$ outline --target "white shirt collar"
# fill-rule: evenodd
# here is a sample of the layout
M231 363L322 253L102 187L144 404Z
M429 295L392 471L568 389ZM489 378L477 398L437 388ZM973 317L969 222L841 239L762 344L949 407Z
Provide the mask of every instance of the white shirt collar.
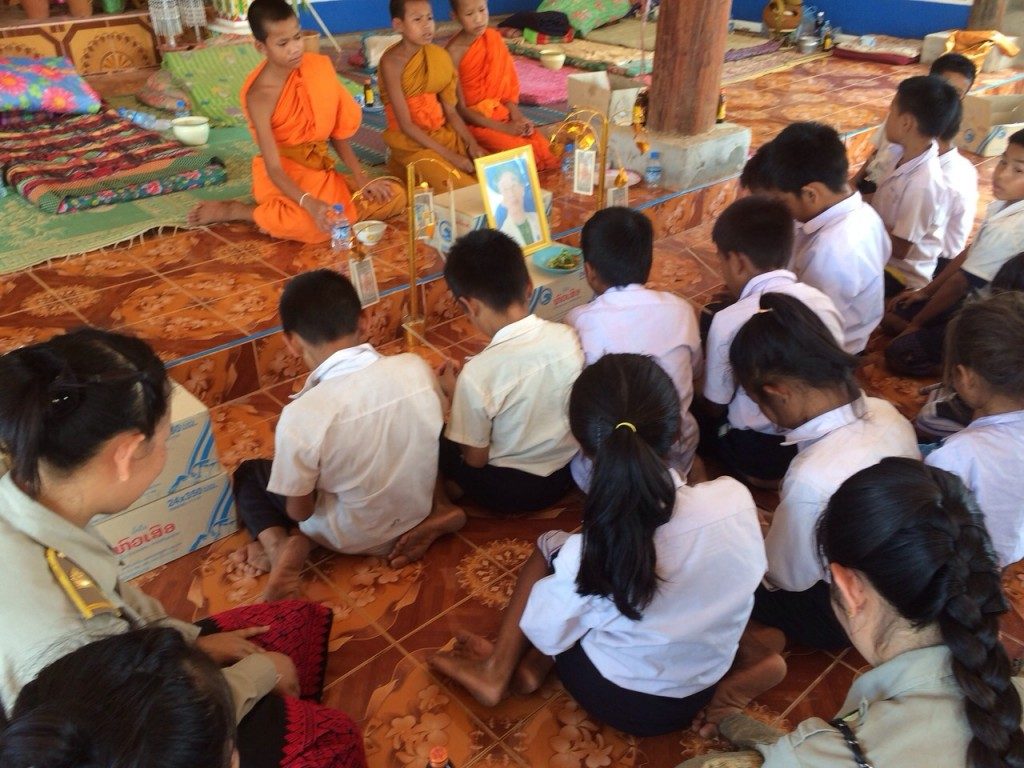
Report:
M741 291L740 299L744 299L752 295L759 294L767 291L771 284L777 281L783 284L791 284L797 282L797 278L794 272L784 269L780 269L763 273L755 276L750 279Z
M1014 201L1015 202L995 200L991 203L987 212L987 219L993 219L1011 215L1024 211L1024 200Z
M956 161L957 158L960 157L957 147L952 147L951 149L944 153L938 155L940 164L944 169Z
M823 211L815 217L804 223L797 223L797 227L804 235L811 235L830 223L841 218L858 209L862 204L862 198L860 192L856 191L853 194Z
M365 368L382 357L369 342L344 349L335 352L314 369L308 377L303 387L298 393L291 395L292 400L297 399L322 381L350 374Z
M787 432L783 445L797 445L803 448L840 428L856 422L867 410L866 397L862 394L859 398L847 404L824 413Z
M1024 422L1024 410L1014 411L984 416L973 420L969 426L985 426L997 424L1014 424L1020 422Z
M911 173L920 166L929 162L938 157L938 144L933 140L927 150L916 157L897 167L893 170L891 176L894 177Z
M542 320L535 315L530 314L519 320L504 326L495 333L487 347L490 348L501 343L526 334L533 331L540 326Z

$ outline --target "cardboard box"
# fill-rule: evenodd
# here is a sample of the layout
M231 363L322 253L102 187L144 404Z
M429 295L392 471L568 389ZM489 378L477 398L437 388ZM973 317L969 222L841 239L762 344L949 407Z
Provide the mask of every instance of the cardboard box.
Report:
M486 212L479 185L472 185L434 196L434 207L437 218L437 223L434 236L430 243L435 248L443 255L447 255L454 241L451 219L450 197L455 196L455 214L458 237L471 231L487 227ZM550 191L541 189L541 193L546 214L550 217L554 195Z
M578 248L555 242L534 252L526 257L528 271L534 286L529 308L532 313L546 320L559 321L574 307L587 303L593 298L593 292L585 279L582 261L577 269L571 272L558 274L541 269L537 264L553 257L564 248L578 254L582 252Z
M235 532L237 524L229 474L221 473L173 494L107 517L90 524L111 546L120 559L122 579L130 579Z
M946 30L929 34L924 37L921 52L921 64L929 65L946 52L946 43L953 30ZM986 55L984 62L980 68L981 72L991 72L1016 67L1024 66L1024 52L1015 57L1006 56L998 47L993 46ZM1016 36L1006 36L1009 41L1020 46L1022 41Z
M1007 95L983 96L967 95L963 103L963 116L961 131L956 140L956 145L960 148L984 156L1000 156L1006 149L1009 136L1024 127L1024 95Z
M174 493L223 472L216 455L208 408L178 383L173 383L170 405L171 431L167 446L167 459L164 469L133 506L138 506Z
M630 125L632 121L632 110L638 94L645 86L635 80L620 75L609 75L605 70L571 75L567 79L567 102L573 108L591 108L607 116L610 122L617 125Z

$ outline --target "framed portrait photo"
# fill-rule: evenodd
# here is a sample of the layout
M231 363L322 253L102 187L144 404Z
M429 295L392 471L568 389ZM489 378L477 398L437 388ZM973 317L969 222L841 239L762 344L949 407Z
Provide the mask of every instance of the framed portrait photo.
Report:
M528 145L475 159L475 166L489 226L508 235L520 245L526 255L550 243L550 233L532 147Z

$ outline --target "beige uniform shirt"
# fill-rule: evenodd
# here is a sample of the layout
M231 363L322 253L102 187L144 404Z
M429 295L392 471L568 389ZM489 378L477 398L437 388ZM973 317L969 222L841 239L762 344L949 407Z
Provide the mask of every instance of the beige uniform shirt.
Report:
M952 673L950 652L946 646L933 646L904 653L867 672L855 680L839 713L854 732L868 761L876 766L926 766L930 768L963 768L968 744L972 737L964 712L963 695ZM770 745L756 745L764 757L764 768L792 768L799 766L822 768L848 768L855 765L851 751L836 728L816 717L803 722L792 732ZM1015 677L1013 681L1019 695L1024 689L1024 681Z
M118 562L107 543L89 531L81 529L30 498L16 486L9 473L0 478L0 658L0 702L9 713L21 688L49 663L94 640L156 623L177 629L192 643L200 632L194 625L168 617L159 602L118 579ZM233 694L239 721L276 684L276 671L271 661L257 653L223 670ZM46 548L56 549L90 577L113 608L86 619L58 582L47 561Z

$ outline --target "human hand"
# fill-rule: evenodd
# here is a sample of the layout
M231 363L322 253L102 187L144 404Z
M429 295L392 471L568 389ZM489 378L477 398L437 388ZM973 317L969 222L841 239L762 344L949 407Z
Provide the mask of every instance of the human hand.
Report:
M468 144L468 153L470 158L474 159L485 156L489 153L484 149L475 141Z
M248 638L264 633L269 630L270 626L257 626L227 632L223 632L200 636L196 641L196 646L220 665L232 664L250 655L264 652L260 646L252 642Z
M332 207L325 202L311 196L307 196L304 201L302 206L312 217L317 227L321 230L329 233L331 229L330 215Z
M913 290L905 290L893 297L888 303L886 309L891 312L899 308L904 308L927 300L930 297L924 288Z
M437 374L442 391L447 398L451 399L454 392L458 374L461 369L461 365L452 359L447 359L437 368Z
M276 652L266 652L266 657L273 663L278 674L278 679L273 691L281 696L299 697L301 691L296 668L291 658L284 654Z
M883 317L881 325L883 330L890 335L895 336L902 335L911 324L908 320L893 312L887 312Z
M451 159L451 164L458 170L468 174L473 174L475 171L475 165L469 157L463 156L458 156Z
M513 117L512 124L515 128L518 135L525 137L530 137L536 128L532 122L521 115L517 117Z
M363 186L363 196L369 201L375 203L382 203L386 202L392 198L394 194L394 189L385 179L376 179Z

